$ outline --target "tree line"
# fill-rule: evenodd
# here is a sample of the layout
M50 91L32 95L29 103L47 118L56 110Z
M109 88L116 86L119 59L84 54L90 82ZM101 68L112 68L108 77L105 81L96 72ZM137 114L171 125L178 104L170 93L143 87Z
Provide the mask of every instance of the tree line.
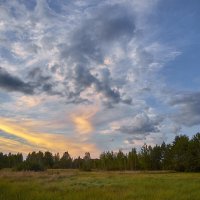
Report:
M25 170L42 171L48 169L78 169L86 171L89 171L93 169L100 170L164 170L187 171L200 171L200 133L196 133L191 139L185 135L176 136L174 140L171 144L167 144L163 142L161 145L152 146L144 144L138 152L134 147L130 152L126 153L120 150L118 152L108 151L104 152L100 154L99 158L92 159L89 152L86 152L84 157L72 158L68 152L66 151L61 157L59 153L53 155L51 152L47 151L43 153L42 151L29 153L25 160L21 153L15 154L4 154L0 152L0 169L5 168L12 168L16 170Z

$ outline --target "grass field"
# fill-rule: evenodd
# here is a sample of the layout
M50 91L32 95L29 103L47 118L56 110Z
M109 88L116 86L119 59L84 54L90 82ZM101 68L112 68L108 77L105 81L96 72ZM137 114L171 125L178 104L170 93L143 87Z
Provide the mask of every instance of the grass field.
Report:
M78 200L121 200L125 199L130 200L200 200L200 173L180 173L138 172L133 173L129 172L82 172L74 170L50 170L46 172L32 173L34 172L14 172L6 170L0 172L0 200Z

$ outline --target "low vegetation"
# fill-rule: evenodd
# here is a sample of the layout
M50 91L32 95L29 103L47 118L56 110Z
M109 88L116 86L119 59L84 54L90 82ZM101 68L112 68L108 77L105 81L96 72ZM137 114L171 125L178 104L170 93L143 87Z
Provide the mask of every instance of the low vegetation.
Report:
M128 171L120 172L115 171L105 172L98 171L86 172L75 170L48 170L44 172L16 172L5 170L0 170L0 200L79 200L120 200L124 199L129 200L167 200L171 199L176 200L200 200L200 173L180 173L158 172L126 172Z

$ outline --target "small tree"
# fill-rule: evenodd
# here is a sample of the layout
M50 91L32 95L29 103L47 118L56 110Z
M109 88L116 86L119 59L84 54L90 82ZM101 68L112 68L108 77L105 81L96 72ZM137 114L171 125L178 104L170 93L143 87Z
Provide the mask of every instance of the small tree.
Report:
M61 158L60 161L60 167L65 169L72 168L72 159L69 153L67 152L65 152Z
M83 160L82 168L81 169L85 171L91 171L92 166L90 154L89 152L86 152L84 157Z

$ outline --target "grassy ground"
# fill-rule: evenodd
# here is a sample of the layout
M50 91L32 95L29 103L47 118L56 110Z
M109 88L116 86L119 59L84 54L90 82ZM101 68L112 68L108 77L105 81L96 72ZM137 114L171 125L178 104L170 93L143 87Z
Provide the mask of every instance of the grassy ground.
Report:
M124 199L131 200L200 200L200 173L149 173L142 173L138 172L133 173L127 172L81 172L74 170L48 170L50 171L37 173L29 172L18 172L0 171L0 200L78 200L122 200Z

